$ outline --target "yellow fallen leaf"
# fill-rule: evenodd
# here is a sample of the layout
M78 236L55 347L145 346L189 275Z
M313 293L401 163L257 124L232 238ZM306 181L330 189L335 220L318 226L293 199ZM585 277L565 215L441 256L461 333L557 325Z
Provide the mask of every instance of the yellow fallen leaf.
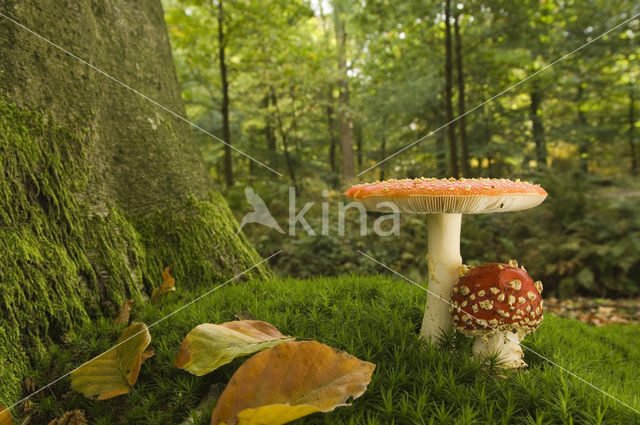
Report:
M72 390L82 393L88 398L103 400L128 393L137 380L140 371L141 365L145 360L153 355L153 349L149 347L151 339L147 326L143 323L134 322L122 332L116 347L89 362L70 374Z
M349 398L355 399L365 392L375 368L373 363L360 360L348 354L314 341L284 343L257 354L243 364L236 372L218 400L212 415L211 425L280 425L315 412L329 412L340 406L346 406Z
M9 411L4 408L5 407L0 406L0 425L13 425L12 419Z
M244 320L228 322L220 324L202 324L193 329L183 340L180 351L175 361L174 365L199 376L209 373L214 370L238 357L253 353L286 342L294 340L294 338L282 334L271 324L255 320Z
M170 292L176 290L175 285L175 279L170 275L169 270L170 272L170 267L165 267L162 275L163 279L163 283L159 288L155 288L152 292L152 299L154 299L158 296L165 295Z
M115 327L119 327L125 325L127 325L129 321L131 310L131 304L135 301L132 299L128 299L130 300L125 301L121 310L121 311L118 316L114 321L114 325Z

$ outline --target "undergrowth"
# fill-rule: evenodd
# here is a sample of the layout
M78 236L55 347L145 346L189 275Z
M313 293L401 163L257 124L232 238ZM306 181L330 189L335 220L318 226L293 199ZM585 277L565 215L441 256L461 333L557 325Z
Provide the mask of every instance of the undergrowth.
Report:
M67 410L82 409L92 424L156 424L179 423L191 415L197 424L208 424L215 400L233 373L245 359L239 359L203 377L197 377L173 366L182 339L196 325L207 322L218 323L235 319L236 314L246 311L258 319L272 323L285 334L314 339L377 364L369 390L350 407L342 407L327 415L315 414L294 423L317 424L551 424L559 423L594 424L640 424L640 415L562 370L561 366L635 409L640 408L640 374L635 366L640 362L640 347L635 343L640 335L640 325L615 325L597 328L567 319L547 315L537 333L525 339L524 345L557 364L551 363L525 349L525 359L530 366L528 370L505 372L470 358L471 341L459 335L448 335L441 348L427 345L418 337L425 297L425 292L403 281L379 277L350 276L309 280L279 279L231 283L149 329L156 354L143 365L139 380L130 394L106 401L91 401L70 390L69 378L65 378L31 401L32 424L45 423ZM109 319L102 319L77 330L68 344L57 347L38 366L33 378L41 386L110 347L119 336ZM134 304L132 320L143 321L150 325L198 295L177 291L169 295L160 306Z

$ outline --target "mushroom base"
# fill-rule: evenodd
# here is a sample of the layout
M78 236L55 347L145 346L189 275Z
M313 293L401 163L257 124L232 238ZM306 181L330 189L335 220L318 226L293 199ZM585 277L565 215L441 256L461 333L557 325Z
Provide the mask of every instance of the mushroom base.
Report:
M520 338L518 333L508 332L493 332L487 335L480 336L476 338L473 347L473 355L479 357L488 357L498 354L499 363L496 367L507 369L525 368L528 365L523 361L524 354L520 345Z

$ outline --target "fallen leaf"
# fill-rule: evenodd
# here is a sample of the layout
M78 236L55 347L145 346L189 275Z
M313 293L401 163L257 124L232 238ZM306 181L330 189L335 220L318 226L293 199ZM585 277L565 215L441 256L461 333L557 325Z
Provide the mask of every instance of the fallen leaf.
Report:
M277 328L267 322L252 320L226 322L221 324L202 324L193 329L184 339L174 365L199 376L209 373L223 365L229 363L235 358L260 351L288 341L292 341L296 338L283 335Z
M123 305L121 311L118 316L114 321L114 327L118 327L123 326L128 324L130 316L131 310L131 304L135 301L132 299L128 299Z
M170 272L170 267L165 267L162 275L163 279L163 283L159 288L155 288L152 293L152 299L154 299L158 296L165 295L169 292L176 290L175 285L175 279L170 275L169 270Z
M355 399L365 392L376 364L360 360L348 354L314 341L303 341L282 344L257 354L244 363L235 373L219 399L212 413L211 425L280 425L315 412L329 412L340 406L347 406L346 401L350 398Z
M29 395L36 391L37 389L35 382L30 378L25 378L23 381L23 387L24 391L26 394L24 395Z
M65 413L62 417L52 420L48 425L87 425L87 421L84 415L84 412L79 410L75 410L73 411L69 411Z
M9 411L4 408L5 407L0 406L0 425L13 425L12 419Z
M256 318L251 314L245 310L235 314L236 319L241 320L256 320Z
M145 360L153 355L153 349L149 347L151 339L146 323L134 322L123 331L116 347L92 360L71 373L71 386L74 391L82 393L88 398L103 400L128 393L137 380L140 371L141 365Z

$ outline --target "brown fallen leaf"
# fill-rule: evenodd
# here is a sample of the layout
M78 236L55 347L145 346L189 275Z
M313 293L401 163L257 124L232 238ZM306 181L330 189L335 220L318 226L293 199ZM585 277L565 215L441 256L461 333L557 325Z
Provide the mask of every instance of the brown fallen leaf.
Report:
M29 395L36 391L37 389L35 382L30 378L25 378L23 381L23 388L25 395Z
M283 335L279 330L269 323L255 320L245 320L241 321L233 321L220 324L202 324L193 329L183 340L180 351L175 361L174 365L199 376L209 373L238 357L257 352L284 342L293 341L293 337Z
M159 288L155 288L152 293L152 300L159 296L165 295L170 292L176 290L175 285L175 280L170 274L170 267L166 266L164 270L162 275L163 279L163 283Z
M59 418L54 419L47 425L87 425L87 421L84 415L84 412L79 410L74 410L72 411L65 412L63 416Z
M256 320L256 318L251 314L245 310L244 310L235 314L236 319L241 320Z
M314 341L284 343L257 354L244 363L235 373L219 399L212 413L211 425L280 425L315 412L329 412L340 406L346 406L349 398L355 399L365 392L375 368L373 363L360 360L348 354Z
M88 398L103 400L128 393L137 380L142 363L153 355L153 349L148 346L152 340L147 327L144 323L134 322L123 331L116 347L92 360L71 373L71 386L74 391L82 393Z
M126 300L122 307L121 311L118 316L114 321L114 327L118 327L123 326L128 324L130 318L131 308L131 304L135 301L132 299L128 299L130 300Z
M13 425L13 424L10 412L4 408L5 407L0 406L0 425Z

